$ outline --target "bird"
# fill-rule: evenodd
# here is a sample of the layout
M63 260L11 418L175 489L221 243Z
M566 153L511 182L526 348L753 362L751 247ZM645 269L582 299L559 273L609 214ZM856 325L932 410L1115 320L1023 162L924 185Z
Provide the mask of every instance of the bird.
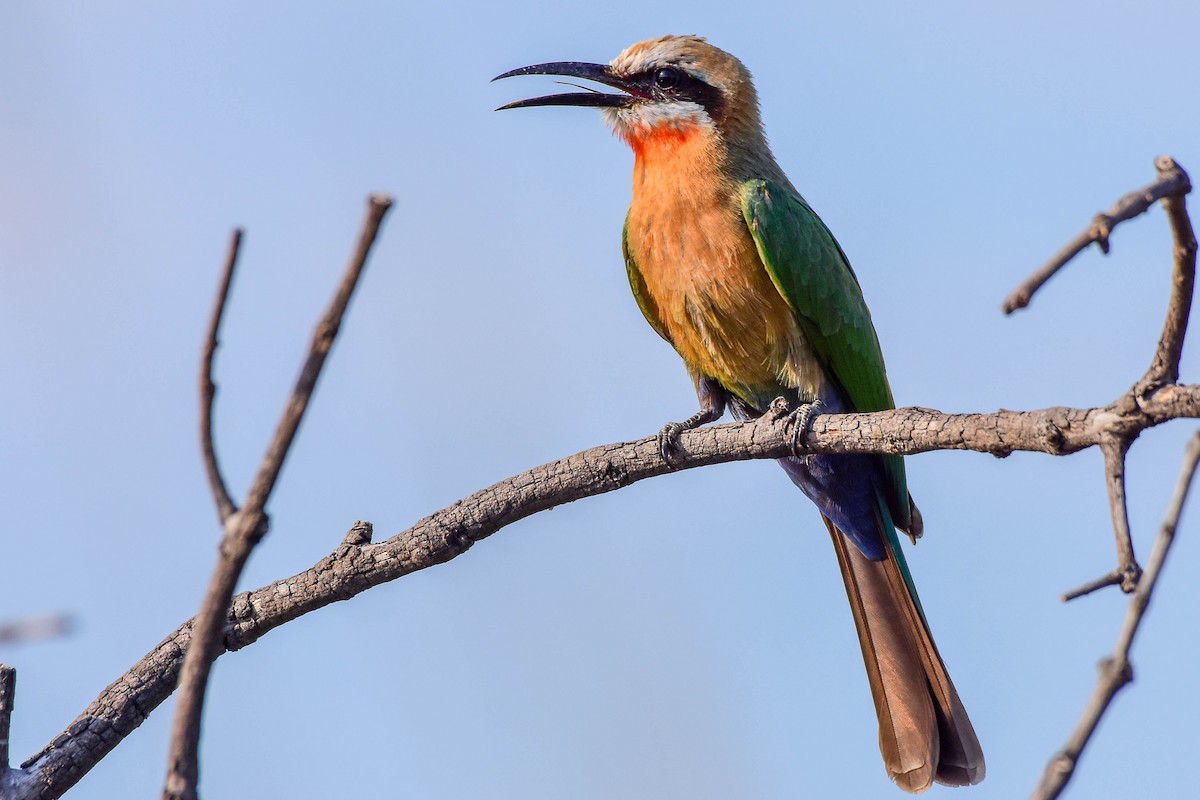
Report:
M815 413L872 412L895 408L878 339L858 278L833 234L783 172L768 145L750 72L739 59L698 36L663 36L630 45L608 64L570 61L535 64L505 72L492 80L537 74L592 81L618 90L557 93L508 103L497 111L551 105L599 108L608 125L634 151L633 193L622 236L622 251L632 293L647 322L682 358L696 389L700 410L684 421L666 424L658 436L662 457L671 463L681 432L719 420L728 409L739 420L758 418L784 398L800 431ZM985 760L977 736L934 642L896 532L901 529L914 541L922 534L923 520L909 493L901 456L806 454L779 460L789 477L816 506L833 543L855 623L878 720L880 748L889 777L904 791L920 793L936 782L952 786L974 785L985 777Z

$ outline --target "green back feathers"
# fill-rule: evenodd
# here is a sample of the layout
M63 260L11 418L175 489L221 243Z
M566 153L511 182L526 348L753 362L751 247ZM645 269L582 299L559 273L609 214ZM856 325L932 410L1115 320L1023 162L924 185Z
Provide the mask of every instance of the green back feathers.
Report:
M859 283L843 251L821 219L795 191L757 178L742 185L742 210L762 261L778 291L793 309L798 323L827 375L836 382L854 411L869 412L894 408L894 401L886 376L881 349ZM908 497L903 462L899 456L880 456L895 491L895 509L908 510ZM908 518L896 520L904 527Z

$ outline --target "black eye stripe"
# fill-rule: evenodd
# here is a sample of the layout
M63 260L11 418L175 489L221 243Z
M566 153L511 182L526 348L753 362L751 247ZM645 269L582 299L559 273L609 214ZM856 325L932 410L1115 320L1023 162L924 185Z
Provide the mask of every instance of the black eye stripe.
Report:
M716 88L682 69L672 66L664 66L650 69L643 73L643 82L651 88L654 96L663 100L684 100L696 103L703 107L712 119L718 120L723 110L724 100L722 93Z

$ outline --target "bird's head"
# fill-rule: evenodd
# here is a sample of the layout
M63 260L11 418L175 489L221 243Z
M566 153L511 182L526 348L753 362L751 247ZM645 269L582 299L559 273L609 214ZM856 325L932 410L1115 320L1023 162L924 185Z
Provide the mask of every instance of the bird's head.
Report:
M536 97L507 104L498 110L539 106L579 106L600 108L614 131L639 151L654 143L665 144L682 142L697 134L714 135L727 143L753 149L764 145L756 94L749 71L737 58L696 36L666 36L633 44L607 65L582 62L553 62L519 68L497 76L495 80L521 75L550 75L594 81L621 90L620 94L592 90Z

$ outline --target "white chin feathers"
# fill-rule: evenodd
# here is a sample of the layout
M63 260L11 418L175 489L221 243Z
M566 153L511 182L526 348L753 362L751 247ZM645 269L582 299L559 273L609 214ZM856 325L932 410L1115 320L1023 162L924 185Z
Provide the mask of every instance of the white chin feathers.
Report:
M668 129L683 130L699 127L713 127L712 120L701 104L689 101L671 101L656 103L638 103L628 108L602 108L606 123L619 135L628 136L651 129Z

